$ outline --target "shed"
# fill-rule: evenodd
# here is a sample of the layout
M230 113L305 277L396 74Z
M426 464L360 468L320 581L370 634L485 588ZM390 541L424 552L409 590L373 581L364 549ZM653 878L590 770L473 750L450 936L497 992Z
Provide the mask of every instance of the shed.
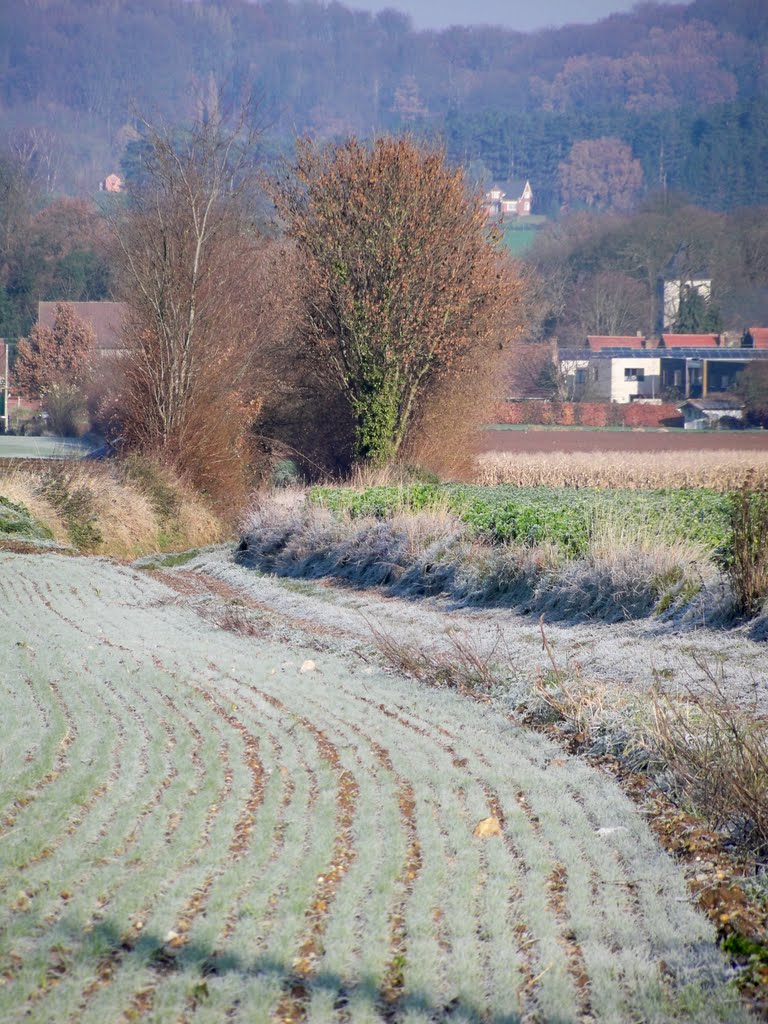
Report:
M684 429L708 429L723 426L723 419L743 421L744 415L744 407L739 399L730 397L691 399L681 404L679 408L684 418Z

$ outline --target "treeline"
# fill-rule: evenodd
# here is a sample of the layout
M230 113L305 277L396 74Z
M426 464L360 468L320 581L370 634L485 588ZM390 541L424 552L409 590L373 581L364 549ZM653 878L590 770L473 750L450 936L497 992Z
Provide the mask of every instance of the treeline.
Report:
M768 205L768 97L758 96L696 110L692 108L644 112L621 109L572 112L539 111L531 113L493 111L471 114L455 110L446 115L444 133L449 158L477 168L490 181L529 179L535 185L536 212L555 213L563 203L562 168L579 140L617 139L625 143L642 166L644 189L684 193L699 205L719 211L752 205Z
M188 122L202 109L237 107L247 90L260 98L260 122L270 127L262 141L262 159L291 146L297 133L327 139L409 128L445 139L454 159L479 161L497 179L529 174L543 210L559 203L558 168L577 140L611 137L627 143L644 171L644 188L652 190L662 181L718 208L753 200L751 189L768 187L757 170L765 162L768 13L762 0L698 0L688 5L646 5L599 22L528 34L492 27L455 27L442 32L415 32L406 16L387 9L374 16L336 3L229 0L52 0L31 0L0 9L0 126L48 192L91 190L108 172L118 170L127 146L141 135L132 112L137 109L175 123Z
M654 335L660 327L658 279L698 280L703 278L711 280L711 300L705 303L698 295L682 305L672 329L684 334L728 330L737 338L747 327L768 324L768 210L765 206L718 213L692 204L679 196L657 194L631 213L572 214L544 227L528 255L537 289L528 326L529 339L555 338L566 347L582 347L587 335Z
M58 304L52 326L38 324L18 343L11 374L14 389L40 402L51 423L89 420L126 451L138 451L168 463L219 501L246 490L253 473L267 471L279 455L288 454L308 472L336 472L355 462L381 467L404 459L434 466L467 459L476 420L494 397L506 340L520 329L523 312L521 271L489 234L480 200L467 189L463 171L447 166L443 153L405 137L383 136L370 145L354 138L326 147L301 142L294 163L278 178L265 176L251 161L252 141L245 113L232 124L206 115L186 130L146 124L148 147L144 178L109 212L118 294L126 305L118 354L96 354L95 336L67 304ZM269 234L256 229L253 213L263 189L271 198L283 229Z
M110 297L113 283L110 231L102 213L92 201L64 196L53 198L43 190L26 162L7 150L0 153L0 338L15 339L27 332L36 318L38 302L42 300L93 301Z

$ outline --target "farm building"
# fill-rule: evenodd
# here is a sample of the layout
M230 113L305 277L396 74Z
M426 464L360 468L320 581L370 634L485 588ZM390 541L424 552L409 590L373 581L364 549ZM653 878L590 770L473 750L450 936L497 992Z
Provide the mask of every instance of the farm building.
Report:
M681 404L680 409L683 415L685 429L706 429L725 425L725 421L742 421L744 412L742 403L736 398L731 397L727 398L720 398L692 399Z

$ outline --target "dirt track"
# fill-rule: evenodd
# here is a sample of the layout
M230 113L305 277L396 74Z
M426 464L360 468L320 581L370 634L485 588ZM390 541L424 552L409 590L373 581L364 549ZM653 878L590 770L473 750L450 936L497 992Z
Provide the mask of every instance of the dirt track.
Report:
M483 432L480 445L482 451L513 452L567 452L634 451L639 452L768 451L768 431L725 432L624 430L551 429L531 427L526 429L502 430L488 430Z

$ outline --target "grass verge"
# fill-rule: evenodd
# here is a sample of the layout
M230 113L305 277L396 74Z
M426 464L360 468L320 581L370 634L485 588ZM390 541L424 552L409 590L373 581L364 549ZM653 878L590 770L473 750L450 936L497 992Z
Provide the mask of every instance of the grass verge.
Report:
M282 495L255 502L247 515L237 559L244 564L291 577L336 577L357 586L379 586L400 597L443 596L462 605L500 604L558 619L619 621L652 615L683 616L716 590L720 576L705 546L694 539L665 538L657 522L644 526L616 515L592 517L591 542L582 544L579 556L568 556L559 543L538 535L534 544L519 540L498 542L447 507L434 504L417 512L404 508L385 517L359 511L335 510L304 503L300 494Z
M224 524L186 484L168 470L148 461L102 464L66 462L32 468L10 469L0 474L0 500L9 512L2 519L10 522L12 512L18 523L16 538L26 529L29 541L50 539L86 553L132 558L145 553L186 549L215 543L225 539L227 532Z

